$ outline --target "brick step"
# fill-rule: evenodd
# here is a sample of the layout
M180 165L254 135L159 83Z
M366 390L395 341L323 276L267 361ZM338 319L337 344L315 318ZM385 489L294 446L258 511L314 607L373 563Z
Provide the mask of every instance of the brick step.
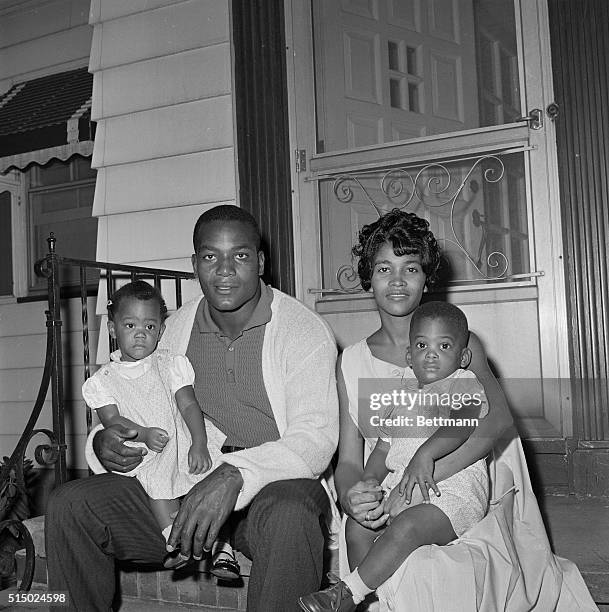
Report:
M159 612L182 611L213 612L223 611L226 612L239 612L234 608L224 608L212 607L175 602L166 602L141 599L123 596L120 605L119 612ZM18 605L12 604L0 604L0 611L5 612L48 612L49 608L38 604L19 603ZM47 593L47 588L46 584L33 583L30 593ZM1 601L7 601L7 593L13 593L17 592L17 587L11 587L1 591Z
M176 571L171 570L147 571L141 568L124 566L119 570L120 594L126 604L119 609L129 611L128 605L135 606L137 601L150 603L157 602L165 604L188 604L192 609L229 612L245 610L251 562L237 551L237 559L240 565L242 577L239 581L231 582L219 581L209 572L209 558ZM44 517L40 516L23 521L32 536L36 553L34 575L34 582L37 587L44 587L47 583L47 569L44 536ZM25 549L16 552L17 568L17 576L22 576L25 560Z
M241 580L233 583L219 581L209 573L206 561L201 562L176 571L169 570L147 571L137 568L121 568L119 572L120 595L124 605L120 606L121 611L135 609L135 601L146 602L151 605L155 602L167 604L189 604L192 609L228 612L245 611L249 576L242 576ZM46 588L47 580L46 558L35 556L34 588ZM22 575L25 559L25 550L16 552L18 577Z

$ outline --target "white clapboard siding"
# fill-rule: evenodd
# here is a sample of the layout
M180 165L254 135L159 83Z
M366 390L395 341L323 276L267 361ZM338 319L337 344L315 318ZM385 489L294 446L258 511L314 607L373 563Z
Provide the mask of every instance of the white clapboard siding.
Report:
M0 320L0 388L2 392L0 399L0 456L9 455L14 449L32 411L38 392L42 377L46 348L46 320L44 312L47 307L46 301L26 303L2 304ZM80 299L62 300L62 351L64 366L64 396L66 400L66 432L75 432L79 437L69 441L69 466L85 468L81 448L71 448L70 443L82 445L81 437L86 430L85 408L80 393L80 388L84 379L83 350ZM100 317L95 315L96 298L89 298L87 302L89 325L90 354L93 365L96 358ZM37 427L51 428L52 416L49 390ZM33 450L26 455L33 458Z
M12 370L35 367L39 366L45 354L47 341L46 334L37 334L35 335L24 335L4 337L0 337L0 370ZM67 333L65 323L62 327L62 342L64 359L69 358L72 362L80 363L84 361L83 352L83 341L81 329ZM96 329L98 325L97 317L89 321L89 346L90 354L94 355L96 351L97 336Z
M24 368L12 370L0 370L0 386L3 390L2 397L2 402L34 402L37 396L43 371L42 363L39 368ZM64 364L64 378L63 382L64 390L64 400L69 401L77 401L82 398L81 389L84 379L83 366L79 364L72 365ZM24 424L29 413L22 415ZM48 399L51 397L49 392Z
M105 253L98 251L98 258L103 261L118 261L125 263L158 261L161 251L163 259L172 259L188 257L193 252L192 239L192 231L197 218L208 207L200 206L190 206L126 214L119 214L105 217L104 229L113 239L113 251Z
M226 95L221 97L194 101L100 120L97 125L96 138L92 166L98 167L191 153L198 151L231 147L233 143L233 118L231 97ZM98 147L98 136L101 140Z
M31 302L6 304L2 305L0 320L0 338L7 337L18 337L22 336L46 334L46 324L45 311L48 307L46 300ZM62 300L61 318L63 322L62 327L62 333L66 331L71 332L80 331L81 309L79 298L70 300ZM93 315L95 306L95 298L88 298L87 304L89 317ZM94 330L98 329L98 324L92 321L89 327ZM40 360L43 361L45 355L41 355ZM61 255L59 249L57 254Z
M83 25L76 28L55 33L38 40L32 40L8 47L0 49L0 80L11 77L16 76L15 80L26 80L39 76L43 73L50 74L76 67L72 64L77 61L79 65L85 65L91 41L92 31L90 26ZM49 70L43 70L46 66Z
M93 120L131 113L139 111L228 94L231 90L231 71L229 42L224 42L219 44L187 51L168 56L120 66L95 73L93 87L94 94L92 110Z
M227 149L201 152L186 155L98 169L93 214L97 216L118 214L126 212L149 211L171 207L181 207L205 204L233 202L236 197L234 155L232 147Z
M229 33L228 2L224 0L191 0L184 2L174 2L166 6L142 11L132 15L110 19L106 19L90 22L95 26L91 51L90 68L93 72L117 66L152 58L166 56L183 51L228 41ZM95 7L92 12L93 18L97 13ZM94 7L99 4L95 0Z
M192 251L191 238L194 223L201 212L214 205L236 202L236 187L230 39L228 0L200 0L121 3L93 0L90 21L95 28L89 69L94 73L93 114L98 121L92 165L98 169L93 214L99 218L97 260L120 263L188 259Z
M125 0L91 0L91 6L90 23L93 24L104 21L115 19L169 5L175 4L176 0L130 0L126 3Z
M21 402L0 402L0 413L3 423L2 434L7 435L14 436L18 439L22 433L25 426L20 417L29 416L35 402L23 401ZM76 433L86 432L86 405L82 399L65 401L66 429L66 433ZM36 428L52 428L52 407L50 397L44 404Z
M38 3L34 6L30 6L7 14L3 14L0 20L0 41L3 48L16 45L25 41L35 40L65 30L75 28L80 25L87 25L89 16L89 0L57 0L50 2Z

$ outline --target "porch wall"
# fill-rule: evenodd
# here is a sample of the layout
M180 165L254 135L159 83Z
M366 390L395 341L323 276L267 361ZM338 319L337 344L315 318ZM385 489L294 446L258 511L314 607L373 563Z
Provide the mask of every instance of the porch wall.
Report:
M98 171L93 214L99 217L97 256L99 260L189 270L192 250L191 235L195 220L205 210L220 203L236 203L236 185L229 7L229 0L145 1L92 0L90 23L94 28L90 65L94 78L92 115L97 124L93 162Z
M42 377L46 348L45 301L5 304L0 307L0 417L0 457L9 456L16 446L34 406ZM81 323L81 310L79 300L64 301L61 314L64 375L65 421L66 442L68 447L68 468L85 469L84 446L86 428L86 413L80 390L84 377ZM99 325L98 320L94 315L95 299L90 297L88 304L91 355L96 355ZM36 427L52 429L52 412L49 392ZM33 459L35 445L48 443L46 436L40 434L31 441L26 457Z
M87 65L91 45L92 29L88 24L89 10L89 0L55 0L51 2L28 2L25 8L22 4L0 10L0 95L8 90L14 83L76 68Z
M19 3L0 10L0 95L9 89L14 83L76 68L86 66L89 58L93 29L88 25L89 11L89 0L42 0L38 2ZM15 300L3 299L0 305L0 457L11 455L15 447L32 409L41 379L45 355L46 333L44 312L47 306L45 301L17 304ZM81 439L86 429L84 411L78 387L83 379L79 321L81 305L74 301L63 316L65 337L64 361L67 379L66 390L67 423L66 427L70 456L69 467L85 467L84 460L80 457L83 444ZM51 427L50 401L46 402L38 427ZM93 317L91 340L93 347L97 344L97 323ZM44 436L38 436L35 444L47 442ZM33 450L26 455L33 458Z

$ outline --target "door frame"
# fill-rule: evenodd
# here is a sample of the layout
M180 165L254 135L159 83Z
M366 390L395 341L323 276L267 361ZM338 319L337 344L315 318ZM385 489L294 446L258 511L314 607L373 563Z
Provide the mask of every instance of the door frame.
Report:
M538 319L540 344L540 366L542 379L559 379L560 385L547 390L552 397L553 408L546 418L560 437L570 437L573 432L572 410L570 398L570 374L568 325L558 171L555 126L546 114L543 129L529 132L530 145L546 151L545 155L530 156L528 164L530 197L543 205L535 208L534 227L544 228L543 240L535 240L534 257L537 267L545 272L537 280ZM322 287L322 253L317 182L309 177L310 166L318 166L324 155L316 155L316 141L314 73L311 0L285 0L290 143L292 153L291 166L296 296L313 309L319 304L318 295L310 290ZM528 109L536 108L545 109L554 100L547 0L516 0L515 7L520 14L527 10L527 18L517 20L519 46L526 40L525 53L519 53L522 104ZM541 76L535 76L535 82L527 78L523 64L528 61L539 62ZM303 172L300 156L297 164L297 152L305 150L306 168ZM471 289L449 288L448 293L468 292L468 299L472 298ZM361 159L361 154L357 151L352 154ZM387 147L401 147L394 143Z

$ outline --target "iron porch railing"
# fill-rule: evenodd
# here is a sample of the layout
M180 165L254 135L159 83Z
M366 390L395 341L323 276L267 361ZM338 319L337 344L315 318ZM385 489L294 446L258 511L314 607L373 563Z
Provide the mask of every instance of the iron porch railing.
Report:
M24 544L26 552L26 562L19 589L26 592L31 587L34 571L35 552L32 539L22 520L6 518L10 511L16 495L25 494L24 460L28 444L36 434L45 434L50 443L38 445L34 452L36 461L41 465L54 466L54 487L58 486L67 481L67 463L66 458L64 380L62 347L61 292L60 268L66 266L79 269L84 374L83 383L90 375L89 323L87 305L87 271L98 270L109 296L113 294L119 281L150 280L160 291L162 281L172 281L174 285L176 308L182 305L182 281L194 279L194 273L170 270L75 259L62 257L56 254L56 239L52 233L48 239L48 255L36 263L36 273L47 278L47 290L48 308L45 313L47 333L45 362L40 386L35 403L25 428L10 458L0 468L0 535L6 528ZM49 386L51 390L52 414L52 430L35 427L48 394ZM86 412L87 433L91 430L92 419L91 410L87 405ZM114 343L110 340L111 349Z

